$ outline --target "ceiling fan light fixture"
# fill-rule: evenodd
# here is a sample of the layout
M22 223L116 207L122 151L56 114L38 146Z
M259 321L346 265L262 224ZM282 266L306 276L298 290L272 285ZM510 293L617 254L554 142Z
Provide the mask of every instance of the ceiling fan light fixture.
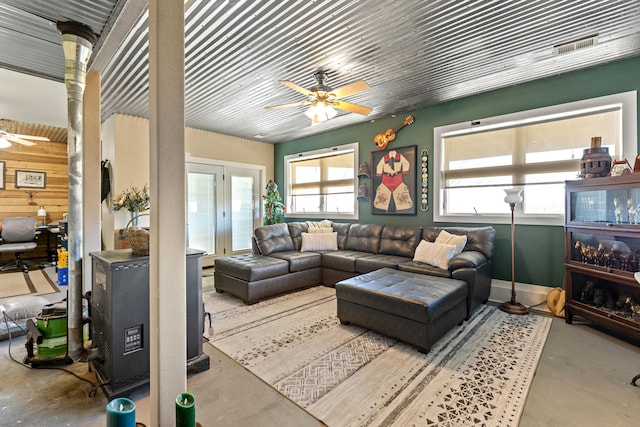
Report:
M0 137L0 148L7 148L11 146L11 143L6 139L2 137Z
M325 121L329 120L337 115L337 111L329 104L328 104L323 101L315 101L304 114L311 119L313 124L318 124Z

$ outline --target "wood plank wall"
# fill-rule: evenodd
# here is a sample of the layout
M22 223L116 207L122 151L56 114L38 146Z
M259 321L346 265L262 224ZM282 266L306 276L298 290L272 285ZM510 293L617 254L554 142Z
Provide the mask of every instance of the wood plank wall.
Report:
M37 212L40 206L44 207L47 214L46 219L48 223L61 220L64 213L68 212L68 167L67 144L58 142L38 142L33 146L27 146L13 142L11 147L0 149L0 161L5 163L4 190L0 189L0 221L6 217L23 216L37 217ZM46 172L46 188L15 188L15 170ZM31 200L27 191L33 191ZM39 217L38 224L42 221Z

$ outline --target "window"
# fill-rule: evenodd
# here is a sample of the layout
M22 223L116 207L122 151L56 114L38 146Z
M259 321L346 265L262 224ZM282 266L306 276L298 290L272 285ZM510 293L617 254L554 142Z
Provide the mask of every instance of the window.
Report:
M358 162L358 143L354 143L336 147L293 155L285 156L285 178L287 217L358 219L358 212L356 198L356 184L355 172Z
M504 200L504 188L522 187L523 203L515 207L520 223L560 225L564 222L564 181L578 178L583 150L591 145L591 137L598 136L614 160L635 155L637 143L636 118L636 92L614 95L486 119L442 127L434 129L434 167L439 173L434 175L434 204L437 208L434 213L434 221L463 222L508 222L510 210Z

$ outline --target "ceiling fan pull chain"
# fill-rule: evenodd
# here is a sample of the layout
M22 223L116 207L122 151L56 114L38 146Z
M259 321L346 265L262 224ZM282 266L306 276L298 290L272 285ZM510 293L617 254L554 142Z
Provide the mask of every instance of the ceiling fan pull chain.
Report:
M428 158L429 152L426 148L421 151L421 203L420 208L422 212L427 212L429 208L428 203Z

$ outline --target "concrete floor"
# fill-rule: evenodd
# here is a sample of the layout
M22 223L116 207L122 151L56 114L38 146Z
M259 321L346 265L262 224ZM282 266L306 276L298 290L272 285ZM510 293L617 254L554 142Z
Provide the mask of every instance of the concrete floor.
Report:
M640 387L632 387L629 382L640 370L640 347L614 337L586 324L567 325L563 319L555 318L528 397L520 423L520 427L549 426L640 426ZM29 369L15 363L9 359L9 340L0 342L0 369L2 373L0 384L0 426L104 426L106 422L105 407L107 400L100 390L90 398L91 386L67 373L55 370ZM292 403L232 360L209 345L204 343L203 348L211 358L211 369L188 378L188 390L195 395L197 420L204 426L319 426L323 424ZM136 402L137 420L149 426L149 406L148 390L142 389L130 397ZM11 354L19 361L25 356L24 336L12 339ZM85 364L75 364L67 367L82 377L96 382Z

